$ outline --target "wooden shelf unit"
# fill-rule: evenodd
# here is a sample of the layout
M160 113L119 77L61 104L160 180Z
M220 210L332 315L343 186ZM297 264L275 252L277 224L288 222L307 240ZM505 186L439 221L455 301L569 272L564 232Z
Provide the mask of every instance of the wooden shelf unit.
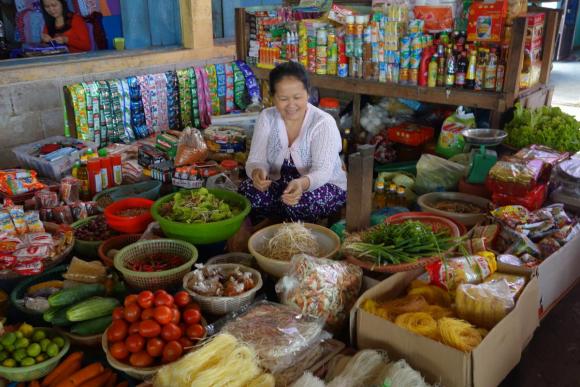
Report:
M491 111L491 127L500 127L502 114L512 107L521 97L526 96L529 100L531 95L538 93L547 97L542 100L535 98L540 105L550 102L551 93L547 92L558 27L560 11L546 8L530 8L529 12L545 12L543 57L539 83L530 89L520 90L519 85L519 78L524 58L524 39L526 31L526 20L523 16L515 19L512 28L512 37L509 47L509 54L505 73L504 92L473 91L465 89L453 88L412 86L346 77L342 78L335 76L322 76L310 73L311 84L319 88L353 95L354 106L353 117L353 128L356 134L360 129L360 95L407 98L423 102L444 104L457 106L461 105L474 108L487 109ZM236 51L238 59L246 60L249 44L249 27L247 23L247 14L244 8L236 8ZM264 80L268 79L269 70L251 66L258 80Z

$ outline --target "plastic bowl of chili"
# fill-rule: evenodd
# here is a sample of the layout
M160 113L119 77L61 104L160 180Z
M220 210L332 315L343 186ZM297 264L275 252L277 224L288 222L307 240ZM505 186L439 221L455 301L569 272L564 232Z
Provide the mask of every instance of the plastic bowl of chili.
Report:
M115 202L107 207L104 213L107 224L113 229L121 233L134 234L143 233L147 227L153 220L150 209L154 202L152 200L140 198L128 198Z

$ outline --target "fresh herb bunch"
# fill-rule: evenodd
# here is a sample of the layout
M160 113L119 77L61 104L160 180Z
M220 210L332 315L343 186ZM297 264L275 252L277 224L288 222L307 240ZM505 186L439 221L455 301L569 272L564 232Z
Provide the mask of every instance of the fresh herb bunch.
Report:
M344 250L360 259L381 265L389 264L412 263L423 257L438 256L459 244L459 240L450 236L449 232L445 231L433 232L429 226L419 221L407 221L400 224L379 224L362 233L360 240L347 241L344 246Z
M570 115L562 112L560 108L546 106L536 109L525 109L520 104L516 104L512 121L508 123L505 127L508 137L506 143L517 148L522 148L534 144L542 144L559 151L564 151L575 152L580 151L580 122Z
M173 221L185 223L208 223L228 219L238 214L240 210L211 194L205 187L197 190L183 191L176 193L171 201L163 205L161 212L164 217Z

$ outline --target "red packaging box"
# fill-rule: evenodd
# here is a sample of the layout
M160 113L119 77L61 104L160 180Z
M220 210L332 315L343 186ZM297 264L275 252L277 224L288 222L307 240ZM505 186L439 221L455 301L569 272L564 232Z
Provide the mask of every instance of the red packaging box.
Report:
M492 203L497 206L516 205L521 205L527 208L528 210L533 211L537 210L541 208L546 198L548 184L540 184L523 196L505 194L494 192L492 195Z
M413 124L401 124L401 125L388 128L388 138L390 141L411 146L418 146L430 140L434 137L434 128L430 127Z
M501 42L504 28L505 20L507 16L507 1L497 1L492 3L477 1L471 5L469 12L467 31L467 37L469 41L492 42Z
M543 38L545 15L544 13L527 13L526 16L526 30L525 43L526 47L541 47Z

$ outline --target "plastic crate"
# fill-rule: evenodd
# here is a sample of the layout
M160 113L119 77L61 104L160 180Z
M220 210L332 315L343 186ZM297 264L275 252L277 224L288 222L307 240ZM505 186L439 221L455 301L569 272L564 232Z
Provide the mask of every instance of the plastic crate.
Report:
M68 174L72 169L74 162L79 159L81 155L85 154L89 148L96 152L97 148L96 144L88 141L83 141L75 138L62 136L54 136L32 143L23 145L16 147L12 150L16 157L21 167L36 170L39 176L44 176L56 181L60 180ZM81 145L85 147L72 154L51 162L36 156L40 148L45 144L57 143L69 145Z

